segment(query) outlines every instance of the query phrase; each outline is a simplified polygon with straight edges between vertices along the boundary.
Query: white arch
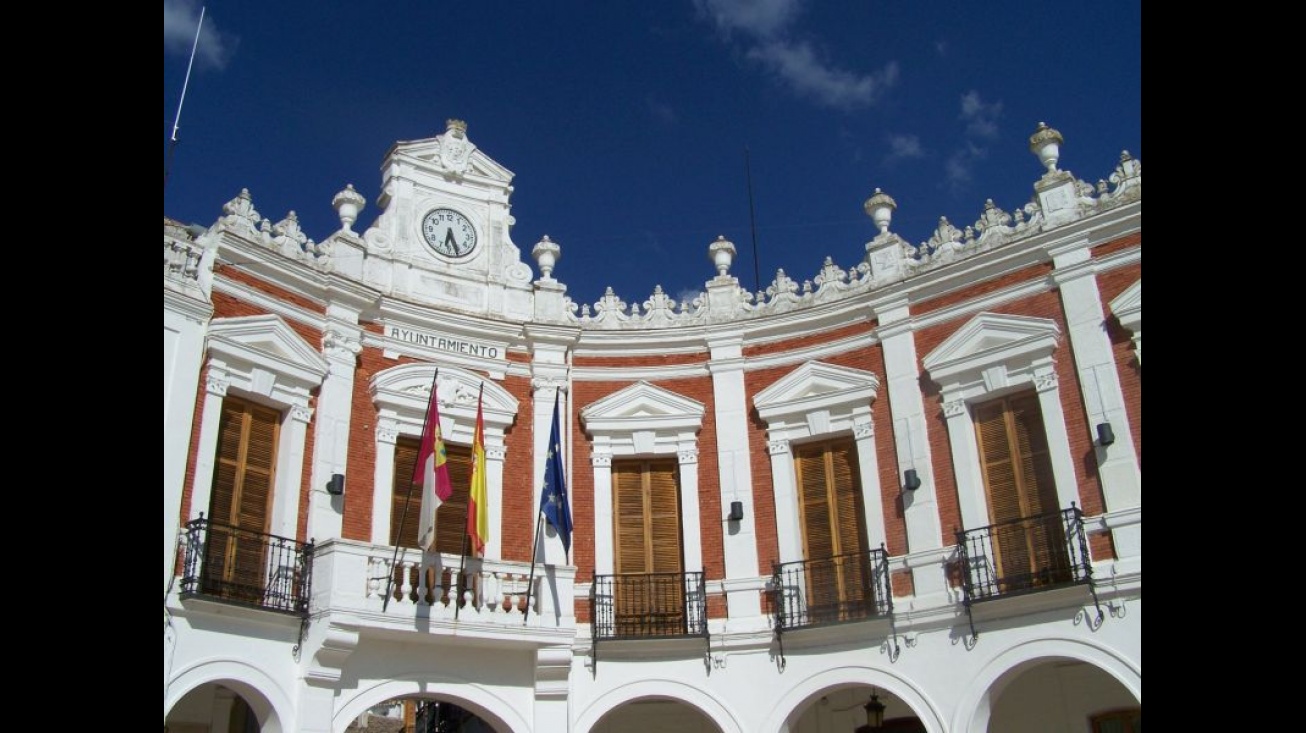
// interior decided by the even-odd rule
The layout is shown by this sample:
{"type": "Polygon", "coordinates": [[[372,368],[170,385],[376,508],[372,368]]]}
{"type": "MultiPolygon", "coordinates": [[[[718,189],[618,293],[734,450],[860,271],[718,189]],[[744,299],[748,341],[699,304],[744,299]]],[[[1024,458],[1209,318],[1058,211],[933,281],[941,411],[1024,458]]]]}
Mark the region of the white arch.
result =
{"type": "Polygon", "coordinates": [[[174,677],[168,687],[168,695],[165,700],[165,719],[181,699],[191,692],[206,684],[219,683],[238,693],[249,705],[258,720],[262,733],[280,733],[284,730],[292,730],[293,712],[294,708],[291,696],[270,676],[260,669],[242,661],[228,660],[207,660],[190,665],[174,677]]]}
{"type": "Polygon", "coordinates": [[[962,733],[969,731],[983,733],[987,731],[993,696],[1001,691],[1023,668],[1031,663],[1066,658],[1090,664],[1110,675],[1127,689],[1141,705],[1141,669],[1132,661],[1114,649],[1083,639],[1059,637],[1038,639],[1019,643],[995,656],[980,669],[973,683],[966,688],[955,709],[952,730],[962,733]]]}
{"type": "Polygon", "coordinates": [[[724,733],[745,733],[736,715],[717,700],[698,687],[680,681],[668,679],[650,679],[624,685],[600,696],[594,700],[577,716],[573,729],[577,733],[587,733],[608,713],[624,704],[640,699],[656,698],[673,700],[691,706],[711,720],[724,733]]]}
{"type": "Polygon", "coordinates": [[[345,698],[343,689],[332,724],[333,730],[343,732],[349,724],[364,712],[374,706],[393,698],[406,697],[438,698],[452,702],[473,713],[499,731],[529,731],[531,727],[527,719],[514,708],[511,701],[478,684],[446,675],[442,680],[417,680],[414,676],[382,681],[368,687],[361,687],[351,696],[345,698]]]}
{"type": "Polygon", "coordinates": [[[853,686],[873,686],[890,693],[908,705],[921,721],[929,733],[940,733],[946,729],[938,708],[921,687],[892,670],[860,665],[847,665],[817,672],[789,686],[788,690],[778,698],[767,716],[762,730],[789,731],[797,722],[806,701],[816,698],[832,689],[853,686]]]}

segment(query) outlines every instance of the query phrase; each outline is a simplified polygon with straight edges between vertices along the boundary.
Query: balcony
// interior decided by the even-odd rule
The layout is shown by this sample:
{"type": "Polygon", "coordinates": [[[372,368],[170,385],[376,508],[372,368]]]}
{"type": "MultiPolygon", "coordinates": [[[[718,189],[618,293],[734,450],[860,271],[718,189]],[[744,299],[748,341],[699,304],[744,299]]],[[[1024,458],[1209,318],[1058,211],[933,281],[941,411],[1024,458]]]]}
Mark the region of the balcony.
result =
{"type": "Polygon", "coordinates": [[[962,588],[966,607],[978,602],[1079,584],[1092,584],[1092,571],[1081,510],[1073,506],[1069,509],[965,531],[957,531],[962,588]]]}
{"type": "Polygon", "coordinates": [[[851,622],[886,616],[893,612],[886,550],[881,549],[818,559],[775,564],[771,587],[776,631],[781,632],[822,625],[851,622]]]}
{"type": "Polygon", "coordinates": [[[235,604],[300,615],[308,614],[311,586],[313,545],[288,538],[252,531],[212,521],[201,517],[186,524],[184,535],[186,546],[181,592],[182,597],[203,597],[235,604]]]}
{"type": "Polygon", "coordinates": [[[594,643],[604,640],[623,640],[707,636],[706,592],[705,579],[703,572],[626,574],[618,575],[595,575],[591,588],[592,630],[594,643]]]}

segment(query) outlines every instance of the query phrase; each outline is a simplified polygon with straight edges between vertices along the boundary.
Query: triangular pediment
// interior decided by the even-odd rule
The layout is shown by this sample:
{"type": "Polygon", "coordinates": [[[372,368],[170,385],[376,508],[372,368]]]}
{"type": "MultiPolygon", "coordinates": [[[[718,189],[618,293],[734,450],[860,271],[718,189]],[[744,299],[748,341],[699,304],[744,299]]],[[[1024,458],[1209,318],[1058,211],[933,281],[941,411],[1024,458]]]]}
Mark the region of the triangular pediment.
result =
{"type": "Polygon", "coordinates": [[[832,393],[846,393],[850,391],[868,391],[872,397],[879,386],[879,380],[874,373],[858,369],[833,365],[815,361],[805,363],[754,396],[754,403],[759,409],[822,397],[832,393]]]}
{"type": "Polygon", "coordinates": [[[1127,329],[1134,330],[1135,325],[1141,322],[1141,279],[1127,288],[1109,303],[1110,310],[1127,329]]]}
{"type": "Polygon", "coordinates": [[[702,403],[646,382],[641,381],[590,404],[581,410],[581,418],[589,432],[627,432],[639,429],[683,429],[691,427],[696,430],[701,423],[706,408],[702,403]]]}
{"type": "Polygon", "coordinates": [[[427,408],[433,378],[436,383],[440,414],[446,418],[452,417],[462,422],[474,419],[479,397],[487,430],[494,427],[505,428],[513,422],[519,408],[519,401],[500,385],[473,372],[454,367],[442,366],[436,375],[436,364],[420,362],[396,366],[379,372],[372,377],[369,388],[373,401],[379,409],[402,417],[423,416],[427,408]]]}
{"type": "Polygon", "coordinates": [[[996,364],[1024,364],[1049,356],[1056,347],[1059,337],[1059,327],[1051,319],[984,312],[975,316],[924,358],[923,365],[934,380],[940,381],[942,377],[964,371],[980,370],[996,364]]]}
{"type": "Polygon", "coordinates": [[[275,315],[252,316],[214,319],[208,333],[208,348],[211,354],[226,361],[260,365],[272,371],[298,376],[307,381],[320,382],[327,372],[326,361],[317,350],[302,338],[281,318],[275,315]]]}
{"type": "Polygon", "coordinates": [[[445,140],[447,134],[411,141],[401,141],[392,146],[385,160],[385,166],[397,161],[407,162],[421,169],[440,174],[452,173],[463,176],[488,179],[506,185],[512,181],[514,174],[508,169],[492,159],[467,140],[464,150],[458,151],[457,157],[451,156],[451,151],[445,140]]]}

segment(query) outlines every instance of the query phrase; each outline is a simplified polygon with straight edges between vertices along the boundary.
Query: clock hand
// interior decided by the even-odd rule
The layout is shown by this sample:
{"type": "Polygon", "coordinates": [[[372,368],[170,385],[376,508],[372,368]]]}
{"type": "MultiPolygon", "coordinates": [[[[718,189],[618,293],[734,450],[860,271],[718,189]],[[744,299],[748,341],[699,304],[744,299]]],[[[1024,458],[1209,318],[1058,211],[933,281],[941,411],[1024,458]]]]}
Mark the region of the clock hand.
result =
{"type": "Polygon", "coordinates": [[[452,229],[447,229],[444,244],[447,247],[455,254],[459,254],[460,253],[458,244],[453,235],[452,229]]]}

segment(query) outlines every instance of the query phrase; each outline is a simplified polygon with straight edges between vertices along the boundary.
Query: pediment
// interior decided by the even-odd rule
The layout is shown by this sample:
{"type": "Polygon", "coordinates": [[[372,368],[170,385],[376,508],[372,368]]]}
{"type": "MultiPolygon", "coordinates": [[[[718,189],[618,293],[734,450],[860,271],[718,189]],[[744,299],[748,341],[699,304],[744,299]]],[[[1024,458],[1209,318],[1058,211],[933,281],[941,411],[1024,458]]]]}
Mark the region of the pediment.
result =
{"type": "Polygon", "coordinates": [[[827,410],[866,404],[875,399],[879,385],[879,378],[870,371],[828,364],[809,360],[773,384],[757,393],[753,401],[761,417],[769,422],[778,416],[803,414],[818,410],[827,410]]]}
{"type": "Polygon", "coordinates": [[[318,351],[295,332],[281,317],[274,314],[216,319],[211,323],[208,335],[208,349],[211,355],[230,363],[241,363],[264,368],[274,372],[297,377],[306,382],[320,383],[327,371],[327,363],[318,351]]]}
{"type": "Polygon", "coordinates": [[[702,403],[646,382],[641,381],[590,404],[581,410],[581,417],[589,433],[604,432],[628,432],[636,430],[664,429],[671,430],[699,429],[705,409],[702,403]]]}
{"type": "Polygon", "coordinates": [[[464,138],[465,146],[456,157],[451,155],[449,145],[446,141],[446,135],[412,141],[400,141],[393,146],[386,159],[387,164],[393,160],[406,160],[421,168],[443,174],[447,173],[488,179],[506,185],[510,184],[514,176],[510,170],[495,161],[464,138]]]}
{"type": "Polygon", "coordinates": [[[933,379],[942,383],[947,377],[965,372],[978,371],[997,365],[1015,366],[1028,364],[1049,357],[1055,349],[1059,339],[1059,328],[1052,319],[983,312],[971,319],[924,358],[923,365],[933,379]]]}
{"type": "Polygon", "coordinates": [[[433,376],[437,385],[437,393],[441,418],[452,418],[461,424],[474,419],[479,395],[487,430],[493,428],[506,429],[514,420],[519,408],[519,401],[500,385],[474,372],[454,367],[440,366],[437,377],[435,364],[423,362],[396,366],[377,373],[371,379],[369,390],[373,401],[381,411],[406,421],[415,418],[420,422],[428,405],[433,376]]]}
{"type": "Polygon", "coordinates": [[[1131,330],[1136,330],[1136,326],[1141,324],[1141,279],[1128,287],[1108,304],[1111,311],[1118,319],[1123,326],[1131,330]]]}

